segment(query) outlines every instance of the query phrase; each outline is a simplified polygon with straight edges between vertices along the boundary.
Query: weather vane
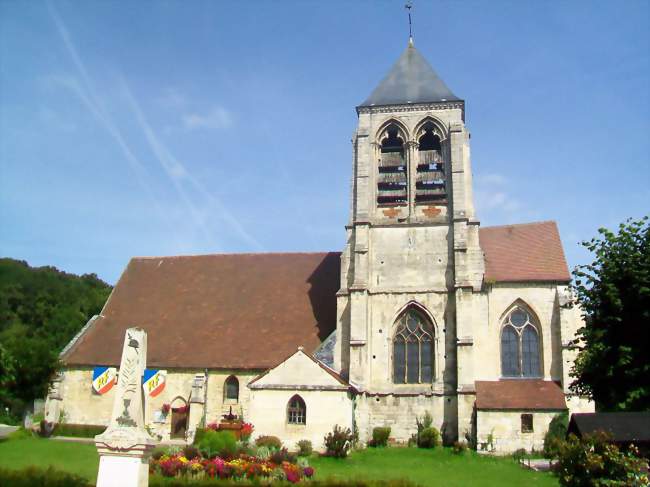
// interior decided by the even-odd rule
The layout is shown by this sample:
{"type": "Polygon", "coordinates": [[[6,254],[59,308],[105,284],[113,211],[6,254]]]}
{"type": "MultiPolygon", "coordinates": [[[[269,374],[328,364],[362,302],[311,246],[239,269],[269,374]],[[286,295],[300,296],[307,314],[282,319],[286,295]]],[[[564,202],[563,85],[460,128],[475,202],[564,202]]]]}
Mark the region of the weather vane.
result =
{"type": "Polygon", "coordinates": [[[409,40],[412,41],[412,27],[411,14],[411,10],[413,6],[412,1],[409,0],[405,5],[405,10],[406,8],[408,12],[409,26],[409,40]]]}

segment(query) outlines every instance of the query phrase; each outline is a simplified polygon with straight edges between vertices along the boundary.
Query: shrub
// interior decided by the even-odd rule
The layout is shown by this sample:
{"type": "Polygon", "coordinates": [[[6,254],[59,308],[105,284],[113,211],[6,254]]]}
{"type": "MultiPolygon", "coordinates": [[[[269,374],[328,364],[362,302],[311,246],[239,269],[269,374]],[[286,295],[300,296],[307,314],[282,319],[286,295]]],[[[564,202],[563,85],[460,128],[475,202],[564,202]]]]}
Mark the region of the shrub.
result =
{"type": "Polygon", "coordinates": [[[194,445],[198,445],[205,435],[205,433],[210,429],[206,428],[197,428],[195,434],[193,443],[194,445]]]}
{"type": "Polygon", "coordinates": [[[556,415],[549,424],[549,428],[545,435],[544,440],[543,454],[545,458],[552,459],[556,458],[559,452],[559,445],[565,438],[569,420],[568,412],[563,412],[563,413],[556,415]]]}
{"type": "Polygon", "coordinates": [[[271,462],[277,465],[281,465],[283,462],[296,463],[296,456],[290,453],[284,446],[283,448],[273,451],[270,456],[269,459],[271,462]]]}
{"type": "Polygon", "coordinates": [[[344,429],[335,424],[333,431],[329,433],[324,437],[324,441],[326,449],[325,455],[337,458],[345,458],[353,443],[355,438],[353,434],[349,428],[344,429]]]}
{"type": "Polygon", "coordinates": [[[417,444],[419,448],[434,448],[440,444],[440,433],[435,427],[429,427],[422,430],[419,435],[417,444]]]}
{"type": "Polygon", "coordinates": [[[282,443],[280,439],[275,436],[259,436],[255,441],[256,446],[263,446],[267,447],[271,449],[276,449],[278,450],[282,448],[282,443]]]}
{"type": "Polygon", "coordinates": [[[527,453],[527,451],[523,448],[519,448],[513,452],[511,456],[512,456],[513,460],[514,460],[519,463],[522,460],[526,457],[527,453]]]}
{"type": "Polygon", "coordinates": [[[151,458],[154,460],[159,460],[162,456],[166,454],[166,448],[162,447],[157,447],[152,450],[151,458]]]}
{"type": "Polygon", "coordinates": [[[310,440],[304,439],[306,440],[301,440],[297,443],[298,449],[298,456],[311,456],[313,451],[313,449],[312,444],[310,440]]]}
{"type": "Polygon", "coordinates": [[[572,434],[565,441],[561,441],[558,446],[558,461],[554,469],[562,486],[571,487],[575,486],[596,487],[606,486],[615,487],[648,485],[648,464],[646,460],[639,458],[639,450],[632,445],[627,452],[623,452],[615,445],[610,442],[610,436],[603,432],[598,432],[592,435],[586,435],[581,440],[572,434]]]}
{"type": "Polygon", "coordinates": [[[372,437],[371,441],[368,442],[368,446],[377,447],[386,447],[388,443],[389,435],[390,437],[391,427],[375,427],[373,430],[372,437]]]}
{"type": "Polygon", "coordinates": [[[79,476],[65,472],[60,471],[50,467],[48,469],[31,466],[21,470],[11,470],[0,468],[0,485],[4,486],[21,487],[32,487],[36,486],[43,487],[90,487],[87,480],[79,476]]]}
{"type": "MultiPolygon", "coordinates": [[[[420,438],[423,431],[430,428],[433,421],[431,414],[427,410],[422,418],[416,417],[416,424],[417,432],[410,438],[408,442],[409,446],[415,445],[420,446],[420,438]]],[[[439,438],[439,431],[438,436],[439,438]]]]}
{"type": "Polygon", "coordinates": [[[233,433],[229,431],[206,431],[198,446],[198,448],[202,455],[207,458],[213,458],[217,456],[224,458],[232,458],[237,452],[237,444],[236,439],[233,433]]]}
{"type": "Polygon", "coordinates": [[[459,442],[457,441],[453,443],[452,448],[452,452],[455,454],[462,454],[468,450],[468,444],[464,442],[459,442]]]}
{"type": "Polygon", "coordinates": [[[267,460],[270,458],[271,454],[271,449],[265,446],[261,446],[256,448],[255,457],[261,460],[267,460]]]}
{"type": "Polygon", "coordinates": [[[197,447],[196,447],[192,445],[188,445],[183,448],[183,453],[185,457],[189,460],[200,457],[200,453],[197,447]]]}
{"type": "Polygon", "coordinates": [[[106,430],[107,426],[97,425],[74,424],[64,423],[60,423],[55,425],[51,435],[58,436],[74,437],[85,438],[93,438],[106,430]]]}

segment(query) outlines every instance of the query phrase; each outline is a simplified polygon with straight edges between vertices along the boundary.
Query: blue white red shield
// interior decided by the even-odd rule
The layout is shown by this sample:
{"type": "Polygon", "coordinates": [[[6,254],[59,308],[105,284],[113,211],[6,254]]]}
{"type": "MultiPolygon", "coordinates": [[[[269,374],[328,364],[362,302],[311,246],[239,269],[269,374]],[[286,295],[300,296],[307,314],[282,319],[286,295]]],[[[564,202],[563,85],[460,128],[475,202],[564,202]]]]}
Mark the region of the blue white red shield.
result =
{"type": "Polygon", "coordinates": [[[93,390],[98,394],[102,395],[109,391],[116,383],[116,378],[117,372],[115,367],[96,367],[93,369],[92,384],[93,390]]]}
{"type": "Polygon", "coordinates": [[[147,394],[151,397],[155,397],[159,395],[164,389],[166,381],[167,370],[149,369],[145,369],[143,380],[143,387],[145,394],[147,394]]]}

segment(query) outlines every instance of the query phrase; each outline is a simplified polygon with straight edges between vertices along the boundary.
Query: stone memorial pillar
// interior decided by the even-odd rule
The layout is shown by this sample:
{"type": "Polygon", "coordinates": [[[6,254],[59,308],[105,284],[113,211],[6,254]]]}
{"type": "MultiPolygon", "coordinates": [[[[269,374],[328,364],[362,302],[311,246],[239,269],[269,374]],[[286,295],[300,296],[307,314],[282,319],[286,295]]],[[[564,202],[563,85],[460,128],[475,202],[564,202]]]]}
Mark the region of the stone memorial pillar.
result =
{"type": "Polygon", "coordinates": [[[144,419],[142,377],[146,366],[147,336],[145,331],[139,328],[130,328],[126,332],[119,372],[117,387],[111,418],[108,428],[101,434],[95,437],[95,442],[100,458],[100,462],[96,487],[148,487],[149,465],[149,458],[156,441],[144,428],[144,419]]]}

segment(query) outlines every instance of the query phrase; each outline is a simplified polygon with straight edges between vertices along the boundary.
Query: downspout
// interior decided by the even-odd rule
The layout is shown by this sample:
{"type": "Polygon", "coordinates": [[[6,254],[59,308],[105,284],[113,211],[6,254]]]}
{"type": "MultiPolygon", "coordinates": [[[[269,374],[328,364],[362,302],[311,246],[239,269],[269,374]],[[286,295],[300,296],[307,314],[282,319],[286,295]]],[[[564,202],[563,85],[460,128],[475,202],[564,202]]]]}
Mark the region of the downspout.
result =
{"type": "Polygon", "coordinates": [[[208,378],[208,370],[206,367],[204,370],[205,376],[204,397],[204,405],[202,422],[203,424],[203,428],[205,428],[207,424],[207,404],[208,406],[207,400],[208,378]]]}

